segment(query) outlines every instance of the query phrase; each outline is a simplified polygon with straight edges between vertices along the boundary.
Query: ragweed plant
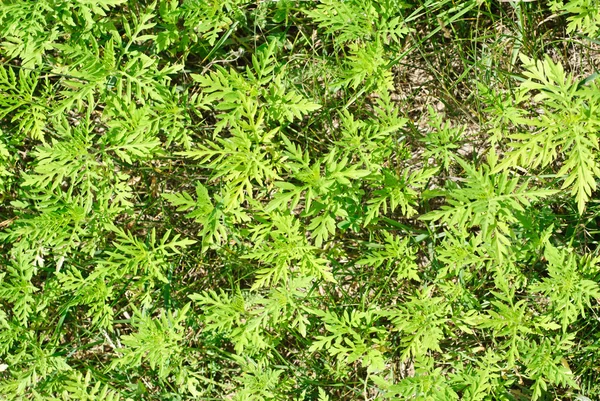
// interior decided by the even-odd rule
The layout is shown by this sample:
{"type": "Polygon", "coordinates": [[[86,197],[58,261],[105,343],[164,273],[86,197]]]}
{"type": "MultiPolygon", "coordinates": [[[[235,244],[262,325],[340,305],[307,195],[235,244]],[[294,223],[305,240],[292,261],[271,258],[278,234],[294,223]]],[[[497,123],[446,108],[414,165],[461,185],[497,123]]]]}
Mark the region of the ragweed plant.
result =
{"type": "Polygon", "coordinates": [[[544,6],[521,5],[518,24],[511,7],[483,1],[305,1],[113,0],[94,1],[10,0],[0,3],[0,400],[462,400],[578,400],[599,396],[598,375],[598,201],[598,87],[595,74],[556,59],[557,52],[529,43],[531,25],[557,43],[576,45],[575,34],[595,41],[597,22],[592,2],[572,1],[544,6]],[[514,61],[507,69],[492,66],[491,60],[506,60],[514,61]],[[566,11],[566,20],[548,13],[566,11]]]}

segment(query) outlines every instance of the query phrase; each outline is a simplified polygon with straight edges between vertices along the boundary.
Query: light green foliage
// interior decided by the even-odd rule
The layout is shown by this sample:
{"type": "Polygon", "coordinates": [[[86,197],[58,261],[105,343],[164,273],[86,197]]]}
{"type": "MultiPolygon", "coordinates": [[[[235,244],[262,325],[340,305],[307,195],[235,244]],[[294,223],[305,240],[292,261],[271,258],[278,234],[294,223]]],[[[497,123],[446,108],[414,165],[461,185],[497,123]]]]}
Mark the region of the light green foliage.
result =
{"type": "Polygon", "coordinates": [[[302,314],[301,301],[306,296],[304,292],[310,280],[304,279],[290,282],[287,287],[277,287],[270,290],[266,296],[262,296],[237,290],[235,295],[230,295],[222,291],[218,293],[213,290],[198,294],[193,294],[189,297],[203,307],[204,313],[203,321],[208,332],[216,334],[222,333],[232,340],[238,354],[248,353],[253,355],[267,348],[277,341],[270,329],[276,328],[295,329],[305,338],[308,319],[302,314]]]}
{"type": "Polygon", "coordinates": [[[424,155],[424,159],[432,158],[437,163],[447,171],[452,163],[454,154],[460,147],[460,140],[464,133],[463,127],[451,127],[449,122],[443,122],[443,116],[438,113],[429,105],[428,110],[432,130],[423,138],[426,148],[424,155]]]}
{"type": "Polygon", "coordinates": [[[362,2],[358,1],[338,2],[331,0],[321,2],[314,10],[307,10],[306,14],[312,18],[325,33],[333,35],[337,44],[376,38],[386,42],[398,42],[408,31],[398,14],[408,4],[400,1],[389,0],[362,2]]]}
{"type": "Polygon", "coordinates": [[[172,194],[165,193],[161,195],[175,207],[177,212],[187,211],[192,210],[184,216],[194,220],[202,225],[199,235],[203,238],[202,242],[204,246],[209,246],[212,244],[222,244],[226,242],[228,234],[224,221],[226,216],[223,212],[223,208],[221,206],[222,202],[219,202],[215,207],[205,186],[200,183],[196,183],[196,200],[193,199],[191,195],[184,191],[180,193],[172,194]]]}
{"type": "Polygon", "coordinates": [[[159,317],[153,318],[142,312],[136,312],[132,321],[137,329],[135,333],[121,337],[121,342],[124,346],[121,356],[113,361],[112,367],[124,365],[130,368],[139,366],[147,360],[150,368],[157,371],[159,378],[164,379],[181,363],[183,350],[181,344],[184,337],[185,325],[181,324],[185,321],[190,305],[186,305],[174,313],[170,312],[162,313],[159,317]]]}
{"type": "Polygon", "coordinates": [[[418,274],[418,265],[416,264],[415,249],[409,246],[409,241],[407,238],[403,239],[397,238],[386,232],[384,233],[385,241],[383,245],[378,244],[362,258],[356,262],[357,264],[368,265],[377,268],[383,266],[387,269],[394,268],[397,272],[398,279],[411,279],[416,281],[420,281],[418,274]]]}
{"type": "Polygon", "coordinates": [[[99,382],[91,383],[92,376],[89,370],[84,377],[80,372],[75,372],[66,382],[64,389],[60,395],[61,399],[68,400],[78,400],[91,401],[100,399],[108,401],[120,401],[124,399],[114,390],[110,389],[110,386],[106,384],[103,385],[99,382]]]}
{"type": "Polygon", "coordinates": [[[481,1],[417,0],[280,1],[216,0],[7,0],[0,3],[0,400],[140,400],[339,401],[370,400],[571,400],[600,397],[598,330],[600,213],[597,198],[600,90],[592,66],[598,14],[591,0],[499,5],[481,1]],[[591,40],[585,56],[573,57],[579,32],[591,40]],[[556,43],[564,43],[565,59],[558,62],[556,43]]]}
{"type": "Polygon", "coordinates": [[[350,364],[358,361],[370,372],[377,372],[385,369],[385,361],[383,353],[376,347],[385,343],[386,330],[381,327],[374,327],[381,314],[376,310],[372,309],[364,312],[354,310],[350,313],[346,310],[339,316],[335,314],[316,310],[313,313],[320,317],[324,323],[327,334],[317,336],[308,351],[325,350],[342,364],[350,364]]]}
{"type": "Polygon", "coordinates": [[[285,379],[282,378],[283,371],[279,369],[275,369],[267,367],[264,362],[248,360],[241,364],[244,372],[238,380],[240,386],[234,398],[237,401],[247,400],[260,401],[264,401],[274,399],[279,391],[284,390],[287,384],[285,379]]]}
{"type": "Polygon", "coordinates": [[[434,369],[434,364],[432,358],[426,358],[422,360],[415,361],[416,367],[414,375],[397,384],[392,384],[380,377],[374,377],[374,382],[378,384],[383,391],[383,399],[390,399],[395,400],[409,397],[421,401],[429,400],[442,401],[450,401],[459,399],[458,395],[450,386],[443,377],[441,369],[434,369]]]}
{"type": "Polygon", "coordinates": [[[394,328],[402,333],[402,338],[401,343],[404,350],[400,357],[407,359],[408,357],[417,358],[427,354],[429,350],[435,350],[440,351],[440,342],[444,336],[443,328],[446,324],[448,311],[443,303],[443,299],[439,297],[432,298],[427,289],[423,289],[422,293],[409,297],[405,303],[397,309],[389,312],[394,328]]]}
{"type": "Polygon", "coordinates": [[[531,130],[508,135],[514,148],[498,169],[504,169],[518,165],[529,168],[545,168],[564,155],[565,159],[556,175],[564,179],[561,189],[570,189],[577,200],[579,213],[582,213],[596,186],[596,180],[600,175],[600,169],[596,157],[599,147],[596,133],[600,127],[600,118],[598,106],[599,93],[597,85],[593,80],[589,87],[576,82],[573,77],[566,74],[562,65],[555,63],[547,56],[544,60],[534,61],[522,55],[521,59],[526,70],[525,75],[528,79],[519,86],[528,99],[539,105],[531,117],[508,116],[513,122],[531,130]]]}
{"type": "Polygon", "coordinates": [[[162,239],[157,240],[155,230],[153,230],[147,240],[143,241],[124,231],[116,230],[117,241],[113,242],[115,250],[107,252],[108,257],[102,264],[104,269],[109,269],[118,275],[123,276],[131,275],[136,276],[140,275],[146,279],[156,279],[166,283],[168,280],[163,271],[167,267],[169,258],[181,252],[181,249],[193,244],[195,241],[188,239],[179,239],[179,233],[170,239],[170,230],[166,231],[162,239]]]}
{"type": "Polygon", "coordinates": [[[600,31],[600,10],[597,1],[593,0],[572,0],[566,1],[558,0],[554,0],[550,2],[551,9],[556,12],[563,12],[567,13],[567,21],[568,19],[567,31],[571,33],[581,33],[592,38],[597,38],[600,31]]]}
{"type": "Polygon", "coordinates": [[[481,170],[477,170],[460,159],[456,160],[466,171],[465,185],[449,189],[447,197],[448,205],[443,207],[439,210],[431,212],[421,217],[425,220],[439,221],[448,225],[463,228],[479,227],[481,238],[494,248],[496,256],[502,260],[502,255],[507,253],[510,242],[509,237],[514,232],[510,225],[518,221],[517,215],[533,202],[556,193],[556,191],[543,189],[531,189],[525,184],[521,184],[518,177],[510,178],[508,173],[493,174],[489,172],[495,165],[495,157],[490,157],[490,166],[483,165],[481,170]]]}
{"type": "Polygon", "coordinates": [[[0,71],[0,89],[4,95],[0,101],[0,117],[5,118],[9,113],[13,114],[11,122],[18,122],[22,133],[26,133],[34,139],[43,139],[43,130],[46,123],[48,112],[47,106],[43,105],[43,100],[36,96],[36,90],[39,84],[43,86],[44,82],[40,82],[39,75],[35,71],[27,70],[21,70],[17,73],[14,68],[1,66],[0,71]]]}
{"type": "Polygon", "coordinates": [[[265,267],[256,272],[257,276],[252,288],[268,287],[269,284],[274,285],[280,282],[288,282],[289,276],[312,277],[331,281],[335,281],[332,276],[326,259],[320,257],[320,248],[310,244],[307,238],[301,231],[300,221],[293,216],[274,213],[266,216],[270,223],[262,224],[255,229],[253,237],[254,241],[254,249],[242,257],[255,260],[260,263],[264,263],[265,267]]]}
{"type": "MultiPolygon", "coordinates": [[[[545,248],[544,256],[548,261],[548,277],[539,282],[532,285],[532,291],[540,293],[549,298],[552,310],[559,318],[564,332],[566,332],[568,325],[577,320],[580,315],[585,313],[586,307],[591,307],[591,300],[600,298],[600,289],[597,282],[586,279],[581,275],[579,266],[582,264],[575,255],[567,249],[558,249],[549,244],[545,248]]],[[[592,261],[592,267],[596,270],[596,261],[592,261]]]]}

